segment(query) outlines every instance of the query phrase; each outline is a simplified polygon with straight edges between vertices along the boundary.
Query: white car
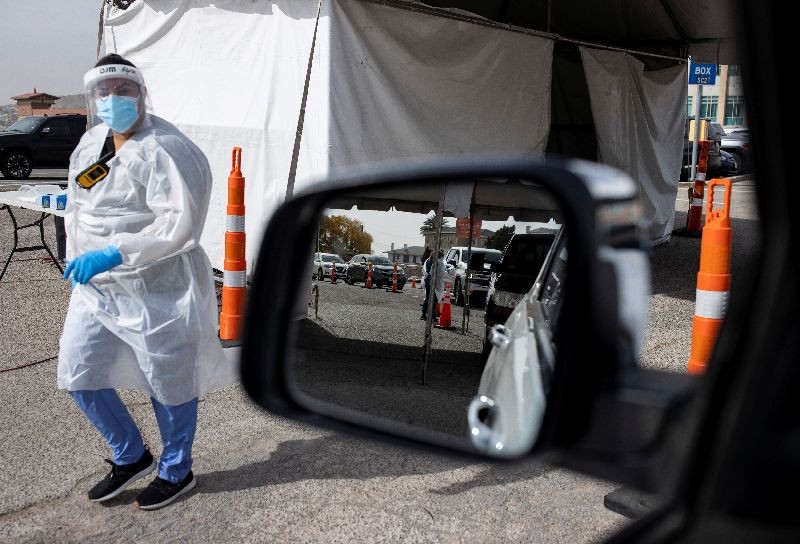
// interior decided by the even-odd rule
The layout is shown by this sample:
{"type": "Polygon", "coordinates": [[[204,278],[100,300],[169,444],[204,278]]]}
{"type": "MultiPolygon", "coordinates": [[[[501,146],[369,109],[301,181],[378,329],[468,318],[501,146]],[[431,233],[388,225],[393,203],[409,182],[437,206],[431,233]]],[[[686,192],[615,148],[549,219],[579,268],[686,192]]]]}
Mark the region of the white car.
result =
{"type": "Polygon", "coordinates": [[[546,399],[555,364],[556,348],[552,337],[561,305],[567,258],[566,232],[563,228],[558,232],[532,288],[523,296],[503,325],[494,325],[487,336],[492,348],[482,374],[478,392],[469,405],[467,414],[471,441],[479,449],[497,456],[517,456],[530,449],[537,437],[546,407],[546,399]]]}
{"type": "Polygon", "coordinates": [[[478,254],[483,255],[485,265],[483,270],[471,270],[469,282],[470,302],[472,306],[483,306],[489,286],[490,272],[488,268],[491,263],[500,261],[503,252],[495,249],[465,247],[451,247],[446,254],[445,261],[452,269],[453,280],[452,293],[454,304],[458,306],[464,305],[465,299],[466,276],[471,255],[478,254]]]}
{"type": "Polygon", "coordinates": [[[347,265],[343,258],[337,254],[329,253],[323,253],[319,252],[314,254],[314,261],[312,271],[312,277],[321,281],[331,278],[331,268],[335,267],[334,276],[338,279],[344,279],[347,271],[347,265]]]}

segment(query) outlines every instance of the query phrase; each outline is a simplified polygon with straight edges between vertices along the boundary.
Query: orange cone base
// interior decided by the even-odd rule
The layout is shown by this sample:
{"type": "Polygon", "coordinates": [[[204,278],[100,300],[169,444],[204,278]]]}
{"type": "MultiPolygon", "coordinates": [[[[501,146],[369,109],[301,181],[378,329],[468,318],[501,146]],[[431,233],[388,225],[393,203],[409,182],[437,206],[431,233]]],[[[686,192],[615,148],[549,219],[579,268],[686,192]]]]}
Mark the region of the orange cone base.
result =
{"type": "Polygon", "coordinates": [[[722,324],[723,320],[717,319],[712,319],[695,316],[693,318],[691,354],[688,363],[688,373],[696,375],[704,373],[715,345],[719,330],[722,324]]]}
{"type": "Polygon", "coordinates": [[[221,340],[236,340],[240,339],[241,327],[244,317],[243,315],[229,315],[221,314],[220,319],[220,329],[219,336],[221,340]]]}
{"type": "Polygon", "coordinates": [[[441,305],[441,311],[439,315],[439,322],[435,326],[436,328],[443,329],[451,330],[456,328],[452,325],[451,316],[451,308],[449,303],[445,303],[441,305]]]}

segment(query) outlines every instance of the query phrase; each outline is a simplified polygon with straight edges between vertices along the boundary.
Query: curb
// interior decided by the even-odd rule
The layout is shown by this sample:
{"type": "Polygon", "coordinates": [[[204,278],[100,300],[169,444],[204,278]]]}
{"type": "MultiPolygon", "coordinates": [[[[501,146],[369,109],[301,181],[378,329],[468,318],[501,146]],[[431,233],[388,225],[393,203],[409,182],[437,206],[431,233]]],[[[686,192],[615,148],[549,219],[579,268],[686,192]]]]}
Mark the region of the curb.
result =
{"type": "Polygon", "coordinates": [[[629,518],[634,519],[639,518],[652,511],[657,505],[655,496],[648,494],[623,486],[605,495],[604,500],[604,504],[605,508],[629,518]]]}

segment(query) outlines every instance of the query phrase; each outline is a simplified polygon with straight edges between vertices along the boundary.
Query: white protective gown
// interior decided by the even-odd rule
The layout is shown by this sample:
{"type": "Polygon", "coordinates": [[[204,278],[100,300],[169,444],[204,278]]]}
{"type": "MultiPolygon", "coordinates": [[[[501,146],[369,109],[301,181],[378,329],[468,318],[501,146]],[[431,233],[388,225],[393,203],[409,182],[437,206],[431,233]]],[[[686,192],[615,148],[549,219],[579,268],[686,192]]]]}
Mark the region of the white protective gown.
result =
{"type": "Polygon", "coordinates": [[[114,244],[120,251],[123,264],[93,277],[90,285],[78,285],[73,289],[61,339],[58,367],[58,387],[70,390],[95,390],[105,388],[138,389],[166,405],[178,405],[232,382],[237,376],[237,366],[226,358],[219,343],[217,303],[209,259],[199,244],[209,204],[212,180],[208,162],[200,149],[168,122],[149,114],[142,126],[109,161],[110,175],[88,191],[75,183],[75,175],[97,160],[110,129],[103,123],[84,134],[70,161],[66,226],[68,259],[114,244]]]}

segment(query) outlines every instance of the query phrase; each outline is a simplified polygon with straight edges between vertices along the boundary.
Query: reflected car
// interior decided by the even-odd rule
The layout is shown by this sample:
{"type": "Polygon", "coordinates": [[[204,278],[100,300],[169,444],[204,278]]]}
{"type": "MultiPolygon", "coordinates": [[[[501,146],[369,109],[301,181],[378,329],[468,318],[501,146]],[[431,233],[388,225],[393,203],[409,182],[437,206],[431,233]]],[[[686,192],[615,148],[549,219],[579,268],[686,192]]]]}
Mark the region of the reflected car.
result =
{"type": "Polygon", "coordinates": [[[491,263],[499,262],[503,252],[495,249],[460,247],[451,247],[445,257],[446,263],[453,268],[451,273],[454,277],[452,287],[452,298],[456,306],[463,306],[465,302],[466,275],[471,255],[483,255],[484,268],[470,271],[469,282],[470,304],[474,306],[483,306],[486,299],[486,294],[489,288],[490,274],[488,267],[491,263]]]}
{"type": "Polygon", "coordinates": [[[544,257],[538,261],[538,272],[531,280],[532,286],[516,303],[503,324],[495,324],[490,328],[486,342],[489,348],[487,362],[482,373],[478,392],[469,405],[467,417],[472,442],[479,450],[501,456],[516,456],[530,448],[539,433],[556,359],[556,347],[553,336],[561,306],[567,259],[566,231],[562,227],[557,234],[529,234],[515,235],[518,246],[512,248],[513,236],[503,256],[532,249],[525,254],[544,257]]]}
{"type": "MultiPolygon", "coordinates": [[[[543,265],[551,248],[557,230],[542,229],[542,232],[514,234],[506,246],[499,262],[492,264],[484,318],[487,338],[491,328],[495,325],[505,323],[513,310],[531,288],[543,265]]],[[[489,344],[485,339],[484,358],[488,355],[489,344]]]]}
{"type": "Polygon", "coordinates": [[[321,281],[326,279],[330,279],[332,266],[334,269],[334,274],[337,280],[345,278],[347,270],[347,265],[343,258],[337,254],[329,253],[315,253],[312,271],[312,277],[321,281]]]}
{"type": "MultiPolygon", "coordinates": [[[[391,287],[393,282],[394,262],[384,256],[367,254],[357,254],[351,259],[347,265],[346,282],[350,285],[357,283],[363,283],[366,285],[368,266],[372,262],[372,285],[379,288],[384,286],[391,287]]],[[[397,288],[402,289],[406,283],[407,279],[404,269],[398,266],[397,271],[397,288]]]]}

